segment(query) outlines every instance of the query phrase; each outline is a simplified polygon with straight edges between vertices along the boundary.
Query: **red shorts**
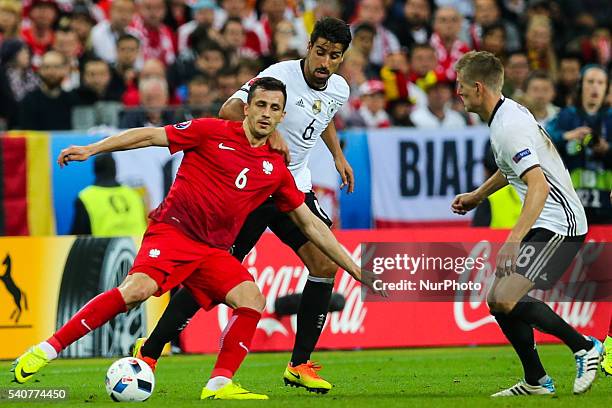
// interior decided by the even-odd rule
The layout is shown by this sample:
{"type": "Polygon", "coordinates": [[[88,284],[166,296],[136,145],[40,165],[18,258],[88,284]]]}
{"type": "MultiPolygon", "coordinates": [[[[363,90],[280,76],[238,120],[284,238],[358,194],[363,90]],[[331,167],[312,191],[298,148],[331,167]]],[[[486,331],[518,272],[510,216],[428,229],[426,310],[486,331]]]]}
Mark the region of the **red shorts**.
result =
{"type": "Polygon", "coordinates": [[[159,296],[182,283],[192,294],[204,310],[209,310],[218,304],[224,302],[228,292],[239,284],[246,281],[254,281],[252,275],[228,251],[210,247],[204,243],[192,240],[179,230],[171,225],[159,222],[152,222],[145,233],[141,246],[129,274],[140,272],[146,274],[157,282],[159,288],[154,296],[159,296]]]}

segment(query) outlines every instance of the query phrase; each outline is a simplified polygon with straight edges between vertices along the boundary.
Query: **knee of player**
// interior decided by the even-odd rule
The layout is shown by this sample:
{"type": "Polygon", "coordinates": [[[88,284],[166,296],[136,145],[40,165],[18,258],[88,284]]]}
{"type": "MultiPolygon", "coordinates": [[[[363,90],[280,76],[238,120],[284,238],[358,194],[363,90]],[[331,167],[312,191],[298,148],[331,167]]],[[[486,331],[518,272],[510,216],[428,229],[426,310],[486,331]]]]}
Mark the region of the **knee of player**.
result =
{"type": "Polygon", "coordinates": [[[246,296],[244,296],[235,303],[234,308],[249,308],[257,311],[261,313],[265,308],[266,303],[266,299],[261,292],[256,293],[251,293],[246,296]]]}
{"type": "Polygon", "coordinates": [[[329,278],[333,279],[335,277],[338,267],[334,262],[326,258],[326,259],[320,262],[314,267],[309,271],[311,276],[322,278],[329,278]]]}
{"type": "Polygon", "coordinates": [[[516,302],[512,301],[500,301],[496,302],[496,311],[507,315],[510,314],[516,305],[516,302]]]}
{"type": "Polygon", "coordinates": [[[146,300],[155,293],[157,288],[154,282],[144,279],[133,278],[131,279],[127,279],[119,288],[121,294],[128,308],[133,307],[146,300]]]}

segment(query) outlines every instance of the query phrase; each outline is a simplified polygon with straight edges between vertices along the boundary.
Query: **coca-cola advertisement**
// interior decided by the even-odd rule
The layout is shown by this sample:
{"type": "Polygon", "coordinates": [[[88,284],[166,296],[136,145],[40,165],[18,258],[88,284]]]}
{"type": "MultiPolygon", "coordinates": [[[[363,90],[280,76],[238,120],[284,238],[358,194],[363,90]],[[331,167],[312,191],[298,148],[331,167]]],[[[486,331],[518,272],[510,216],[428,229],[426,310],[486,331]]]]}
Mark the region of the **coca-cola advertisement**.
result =
{"type": "MultiPolygon", "coordinates": [[[[495,268],[494,257],[487,257],[481,269],[486,272],[471,276],[471,282],[481,284],[457,288],[451,298],[443,301],[393,300],[381,300],[362,296],[361,285],[353,280],[347,273],[340,271],[336,277],[335,292],[344,296],[345,302],[342,311],[330,313],[318,344],[318,349],[342,349],[504,344],[508,343],[487,309],[485,285],[495,268]]],[[[286,247],[272,234],[265,234],[244,262],[267,298],[266,309],[260,322],[252,346],[253,351],[283,351],[292,349],[296,326],[296,316],[277,315],[275,308],[277,298],[301,292],[308,275],[307,270],[290,248],[286,247]]],[[[471,243],[481,248],[500,246],[509,231],[471,228],[431,228],[425,229],[350,231],[337,231],[336,236],[356,261],[365,264],[372,255],[367,253],[362,257],[363,242],[416,242],[431,243],[440,242],[471,243]]],[[[584,334],[602,337],[607,333],[612,307],[611,303],[581,298],[559,301],[543,295],[553,309],[584,334]]],[[[219,334],[228,322],[231,312],[223,305],[208,312],[200,311],[180,336],[184,352],[205,353],[217,351],[219,334]]],[[[611,227],[592,227],[586,241],[605,242],[612,234],[611,227]]],[[[556,342],[556,338],[535,331],[538,343],[556,342]]]]}

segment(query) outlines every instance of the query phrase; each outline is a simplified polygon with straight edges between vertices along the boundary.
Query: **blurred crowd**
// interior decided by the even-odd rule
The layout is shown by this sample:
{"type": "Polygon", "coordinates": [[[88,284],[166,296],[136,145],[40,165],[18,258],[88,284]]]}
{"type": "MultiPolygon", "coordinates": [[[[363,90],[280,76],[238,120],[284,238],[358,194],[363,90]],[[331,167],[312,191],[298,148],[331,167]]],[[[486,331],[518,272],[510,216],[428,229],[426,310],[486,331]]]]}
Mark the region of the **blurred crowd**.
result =
{"type": "MultiPolygon", "coordinates": [[[[506,72],[504,94],[526,105],[545,127],[564,107],[574,105],[582,68],[587,64],[599,64],[607,75],[612,65],[612,8],[607,0],[345,0],[24,0],[0,0],[0,128],[9,129],[52,130],[87,129],[98,126],[129,127],[152,125],[157,126],[196,117],[215,115],[223,102],[262,69],[275,62],[303,57],[314,22],[324,16],[336,16],[350,23],[355,37],[339,72],[351,86],[351,102],[337,114],[337,127],[362,127],[413,126],[421,128],[455,128],[478,124],[479,118],[465,113],[454,91],[454,64],[467,50],[487,50],[502,58],[506,72]]],[[[601,98],[611,94],[604,88],[601,98]]]]}

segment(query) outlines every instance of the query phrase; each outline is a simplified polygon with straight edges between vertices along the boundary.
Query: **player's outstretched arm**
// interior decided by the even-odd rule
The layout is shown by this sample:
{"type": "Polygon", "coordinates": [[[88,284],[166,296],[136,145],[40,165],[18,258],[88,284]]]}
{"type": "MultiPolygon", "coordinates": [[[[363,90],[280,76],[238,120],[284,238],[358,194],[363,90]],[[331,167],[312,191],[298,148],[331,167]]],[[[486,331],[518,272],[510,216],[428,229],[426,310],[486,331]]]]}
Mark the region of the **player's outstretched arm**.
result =
{"type": "Polygon", "coordinates": [[[324,253],[339,266],[344,269],[355,279],[367,286],[376,293],[381,293],[373,288],[373,274],[362,270],[351,258],[338,242],[329,228],[318,218],[311,211],[305,203],[287,214],[292,220],[308,238],[312,242],[324,253]]]}
{"type": "Polygon", "coordinates": [[[152,146],[168,147],[169,143],[164,127],[150,128],[136,128],[124,131],[87,146],[71,146],[61,151],[57,159],[58,164],[62,167],[73,161],[85,161],[91,156],[101,153],[135,149],[152,146]]]}
{"type": "Polygon", "coordinates": [[[341,148],[334,123],[331,121],[323,132],[321,136],[332,156],[334,160],[336,168],[341,177],[342,181],[340,188],[347,186],[347,192],[351,194],[354,190],[354,174],[352,168],[346,159],[341,148]]]}
{"type": "Polygon", "coordinates": [[[487,197],[508,184],[507,180],[503,175],[500,170],[498,170],[477,189],[471,192],[457,195],[451,205],[452,211],[457,214],[464,215],[469,211],[473,209],[486,199],[487,197]]]}

